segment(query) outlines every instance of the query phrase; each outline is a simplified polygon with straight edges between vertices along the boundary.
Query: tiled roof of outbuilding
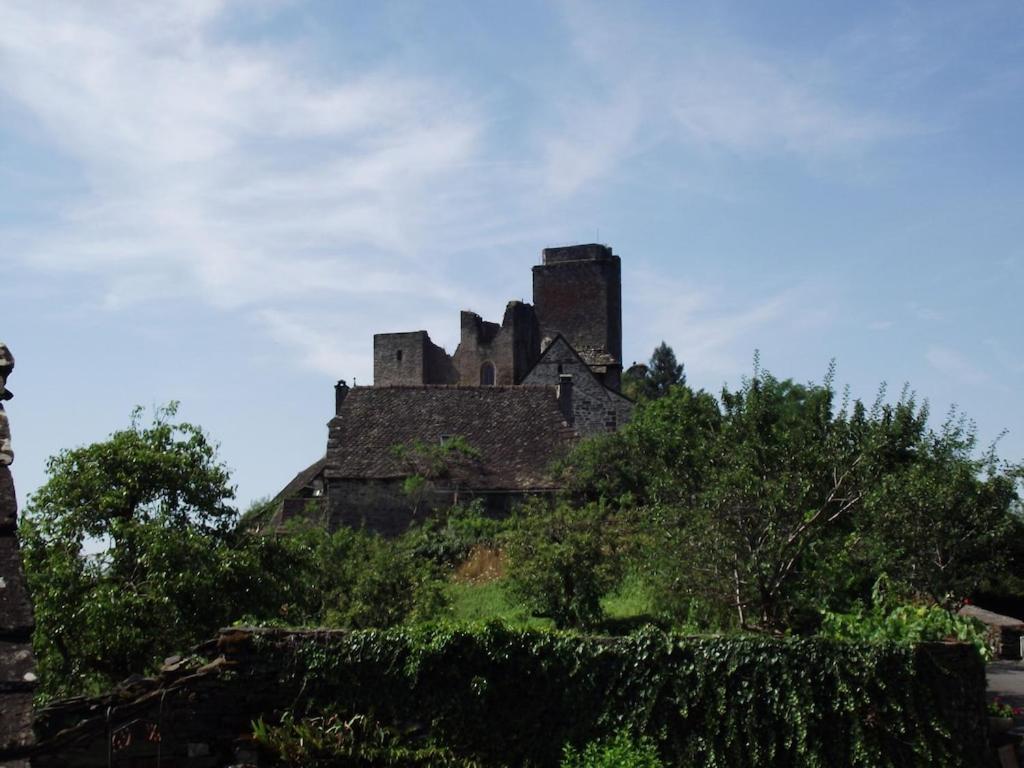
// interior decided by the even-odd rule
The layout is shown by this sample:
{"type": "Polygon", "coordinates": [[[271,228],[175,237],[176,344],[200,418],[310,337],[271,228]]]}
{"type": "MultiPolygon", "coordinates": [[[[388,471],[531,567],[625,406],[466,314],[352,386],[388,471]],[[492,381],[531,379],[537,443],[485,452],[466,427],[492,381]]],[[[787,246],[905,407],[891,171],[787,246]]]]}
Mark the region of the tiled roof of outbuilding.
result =
{"type": "Polygon", "coordinates": [[[491,387],[435,386],[392,386],[352,388],[337,415],[330,422],[326,473],[327,478],[380,479],[404,477],[408,471],[393,454],[394,446],[421,442],[428,445],[438,445],[443,437],[460,436],[480,454],[478,471],[468,485],[479,490],[539,490],[553,487],[548,470],[554,460],[564,455],[577,436],[574,430],[567,426],[558,405],[554,387],[499,386],[491,387]]]}

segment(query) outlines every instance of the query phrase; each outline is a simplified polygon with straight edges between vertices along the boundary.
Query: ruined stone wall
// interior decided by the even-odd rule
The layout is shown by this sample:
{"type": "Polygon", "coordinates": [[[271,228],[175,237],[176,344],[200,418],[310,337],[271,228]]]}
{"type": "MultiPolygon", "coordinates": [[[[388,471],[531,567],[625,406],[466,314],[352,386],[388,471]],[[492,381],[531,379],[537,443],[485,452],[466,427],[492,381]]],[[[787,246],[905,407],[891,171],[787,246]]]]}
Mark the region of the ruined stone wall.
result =
{"type": "Polygon", "coordinates": [[[452,357],[441,347],[434,344],[427,335],[424,340],[424,375],[426,384],[459,384],[459,375],[452,357]]]}
{"type": "Polygon", "coordinates": [[[572,410],[574,422],[573,426],[580,435],[587,436],[613,431],[625,424],[632,415],[633,405],[629,400],[607,389],[563,339],[559,338],[554,342],[524,381],[523,385],[557,385],[562,374],[572,374],[572,410]]]}
{"type": "Polygon", "coordinates": [[[495,385],[512,385],[521,383],[540,355],[540,329],[532,306],[518,301],[508,302],[501,325],[485,321],[477,314],[467,311],[461,313],[461,332],[460,343],[453,357],[459,383],[465,386],[476,386],[481,384],[481,369],[486,362],[495,366],[495,385]]]}
{"type": "Polygon", "coordinates": [[[432,342],[427,332],[421,331],[380,334],[374,334],[374,386],[440,384],[457,384],[457,374],[451,358],[443,349],[432,342]]]}
{"type": "Polygon", "coordinates": [[[576,350],[603,350],[622,363],[621,260],[607,246],[591,244],[543,250],[543,265],[533,266],[533,301],[543,338],[552,339],[560,332],[576,350]]]}
{"type": "Polygon", "coordinates": [[[6,388],[7,379],[14,367],[14,359],[5,345],[0,342],[0,764],[6,768],[28,766],[19,756],[33,743],[32,728],[32,698],[35,685],[34,662],[31,647],[31,637],[34,626],[33,610],[28,591],[17,539],[17,503],[13,479],[9,468],[14,458],[8,420],[2,404],[13,396],[6,388]]]}

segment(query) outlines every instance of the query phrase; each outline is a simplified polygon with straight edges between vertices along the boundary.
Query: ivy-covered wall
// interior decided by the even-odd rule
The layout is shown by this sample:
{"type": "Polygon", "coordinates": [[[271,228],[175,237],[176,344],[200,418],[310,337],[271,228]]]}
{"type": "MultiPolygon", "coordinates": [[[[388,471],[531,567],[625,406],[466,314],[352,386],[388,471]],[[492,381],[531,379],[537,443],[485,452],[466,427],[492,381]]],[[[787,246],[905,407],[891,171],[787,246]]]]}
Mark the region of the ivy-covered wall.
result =
{"type": "Polygon", "coordinates": [[[459,753],[476,755],[500,765],[556,764],[564,743],[582,744],[626,727],[654,736],[668,764],[731,768],[743,766],[899,766],[976,766],[985,752],[984,665],[973,649],[965,646],[927,645],[909,649],[886,646],[863,647],[817,640],[742,638],[697,639],[650,631],[624,638],[593,638],[569,633],[523,632],[493,626],[476,631],[453,630],[327,634],[295,642],[282,636],[264,636],[257,645],[261,653],[285,654],[295,675],[302,676],[312,707],[374,713],[383,722],[427,723],[436,737],[459,753]]]}
{"type": "MultiPolygon", "coordinates": [[[[103,699],[54,704],[39,722],[44,740],[92,713],[96,727],[63,738],[61,758],[38,759],[35,765],[98,765],[109,758],[104,739],[130,726],[141,733],[158,733],[163,758],[177,757],[176,765],[214,765],[231,754],[256,718],[272,722],[288,709],[298,716],[323,713],[366,714],[408,732],[426,733],[458,754],[491,766],[557,765],[565,743],[581,744],[627,728],[653,736],[667,765],[740,768],[746,766],[894,767],[981,766],[986,752],[983,663],[972,646],[932,644],[912,648],[855,645],[814,639],[691,638],[650,630],[620,639],[514,629],[491,625],[473,629],[446,628],[350,632],[336,631],[230,630],[193,662],[176,662],[164,680],[141,686],[134,701],[114,693],[103,699]],[[219,654],[219,660],[200,669],[197,665],[219,654]]],[[[115,758],[143,759],[154,749],[140,736],[115,758]]]]}

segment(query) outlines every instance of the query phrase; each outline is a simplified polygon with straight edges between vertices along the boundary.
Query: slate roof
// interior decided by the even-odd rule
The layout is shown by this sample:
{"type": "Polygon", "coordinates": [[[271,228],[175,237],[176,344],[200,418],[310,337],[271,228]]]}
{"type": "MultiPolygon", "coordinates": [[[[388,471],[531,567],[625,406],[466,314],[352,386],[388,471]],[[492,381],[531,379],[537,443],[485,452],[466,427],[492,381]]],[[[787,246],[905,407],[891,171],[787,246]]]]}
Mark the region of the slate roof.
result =
{"type": "Polygon", "coordinates": [[[354,387],[348,394],[338,414],[331,420],[325,474],[328,479],[392,479],[406,476],[409,472],[393,454],[393,446],[421,442],[428,445],[440,444],[443,437],[460,436],[481,455],[478,466],[467,486],[476,490],[543,490],[555,487],[547,472],[552,462],[565,454],[578,435],[567,425],[557,403],[555,386],[433,386],[354,387]]]}

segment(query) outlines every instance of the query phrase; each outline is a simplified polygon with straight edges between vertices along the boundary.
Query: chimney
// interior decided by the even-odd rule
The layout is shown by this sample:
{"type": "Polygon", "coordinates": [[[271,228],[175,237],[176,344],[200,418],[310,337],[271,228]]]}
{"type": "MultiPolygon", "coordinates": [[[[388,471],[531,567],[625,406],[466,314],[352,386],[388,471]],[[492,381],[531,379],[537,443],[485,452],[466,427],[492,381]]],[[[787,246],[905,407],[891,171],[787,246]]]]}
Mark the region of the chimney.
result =
{"type": "Polygon", "coordinates": [[[335,415],[339,414],[343,403],[349,391],[349,387],[345,380],[339,380],[335,386],[335,415]]]}
{"type": "Polygon", "coordinates": [[[557,400],[559,407],[569,426],[574,425],[573,396],[573,375],[563,373],[559,375],[559,382],[557,388],[557,400]]]}

